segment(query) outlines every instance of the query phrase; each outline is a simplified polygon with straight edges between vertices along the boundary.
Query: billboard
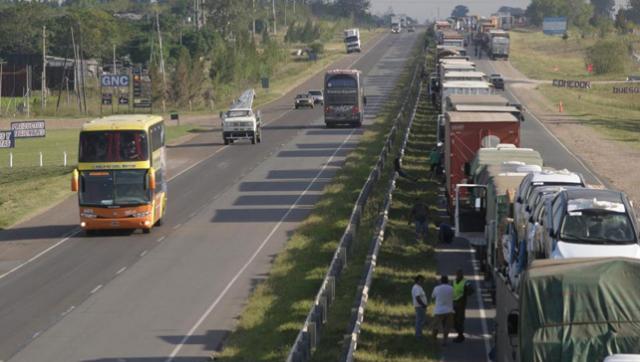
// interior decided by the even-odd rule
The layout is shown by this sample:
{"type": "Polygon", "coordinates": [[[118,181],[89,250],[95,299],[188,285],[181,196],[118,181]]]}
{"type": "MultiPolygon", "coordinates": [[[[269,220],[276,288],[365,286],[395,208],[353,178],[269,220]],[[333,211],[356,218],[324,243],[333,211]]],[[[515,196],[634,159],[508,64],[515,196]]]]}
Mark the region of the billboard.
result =
{"type": "Polygon", "coordinates": [[[11,122],[10,126],[14,133],[14,137],[17,138],[46,137],[46,128],[44,119],[39,121],[31,121],[15,122],[11,122]]]}
{"type": "Polygon", "coordinates": [[[567,17],[545,17],[543,20],[543,33],[547,35],[562,35],[566,33],[567,29],[567,17]]]}
{"type": "Polygon", "coordinates": [[[15,143],[14,130],[0,130],[0,148],[13,148],[15,147],[15,143]]]}

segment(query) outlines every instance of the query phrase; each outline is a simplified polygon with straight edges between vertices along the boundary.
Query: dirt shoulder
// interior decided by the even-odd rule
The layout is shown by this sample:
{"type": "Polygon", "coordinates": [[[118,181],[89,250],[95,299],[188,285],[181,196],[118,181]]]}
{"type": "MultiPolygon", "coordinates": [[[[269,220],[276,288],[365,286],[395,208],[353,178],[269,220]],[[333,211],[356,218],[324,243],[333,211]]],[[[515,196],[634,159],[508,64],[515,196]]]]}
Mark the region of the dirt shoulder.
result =
{"type": "Polygon", "coordinates": [[[560,141],[583,161],[597,174],[608,182],[614,187],[627,193],[631,199],[640,202],[640,190],[637,186],[637,181],[640,177],[640,169],[632,166],[640,159],[640,151],[631,145],[616,141],[607,137],[592,127],[583,124],[579,118],[570,116],[559,112],[558,105],[553,104],[540,92],[536,89],[537,83],[529,79],[507,62],[493,62],[495,69],[506,77],[511,92],[526,106],[528,111],[541,121],[560,141]]]}

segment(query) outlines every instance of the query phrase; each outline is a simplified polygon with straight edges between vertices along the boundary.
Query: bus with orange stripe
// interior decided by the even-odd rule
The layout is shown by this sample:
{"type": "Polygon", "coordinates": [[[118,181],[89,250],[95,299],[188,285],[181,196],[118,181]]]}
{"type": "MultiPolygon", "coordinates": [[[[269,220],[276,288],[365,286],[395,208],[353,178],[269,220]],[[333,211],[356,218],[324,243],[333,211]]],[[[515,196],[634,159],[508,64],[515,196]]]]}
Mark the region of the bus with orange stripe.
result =
{"type": "Polygon", "coordinates": [[[166,210],[167,192],[165,143],[165,126],[161,116],[141,115],[116,115],[95,119],[84,124],[80,132],[78,166],[73,172],[71,186],[72,190],[78,193],[80,220],[80,225],[89,235],[99,230],[120,229],[139,229],[148,234],[153,226],[161,224],[166,210]]]}

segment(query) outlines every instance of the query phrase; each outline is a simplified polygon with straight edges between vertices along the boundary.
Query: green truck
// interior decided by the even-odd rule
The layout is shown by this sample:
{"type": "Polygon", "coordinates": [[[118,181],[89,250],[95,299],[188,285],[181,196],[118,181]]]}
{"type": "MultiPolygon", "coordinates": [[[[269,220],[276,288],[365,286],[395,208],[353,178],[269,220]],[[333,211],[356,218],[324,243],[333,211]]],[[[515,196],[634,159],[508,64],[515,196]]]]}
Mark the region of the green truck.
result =
{"type": "Polygon", "coordinates": [[[544,162],[539,152],[529,148],[517,148],[513,145],[501,144],[494,148],[481,148],[471,163],[465,166],[464,172],[468,180],[473,180],[473,183],[456,185],[456,236],[465,238],[470,241],[472,245],[479,245],[476,251],[483,271],[490,277],[493,269],[502,265],[499,240],[502,236],[507,223],[507,218],[512,218],[512,207],[515,193],[522,179],[529,172],[540,170],[544,162]]]}
{"type": "MultiPolygon", "coordinates": [[[[620,258],[576,258],[559,260],[535,260],[524,273],[517,290],[512,289],[506,278],[499,274],[496,280],[496,302],[495,361],[502,362],[510,361],[521,362],[548,361],[600,362],[615,354],[640,354],[640,272],[640,261],[636,259],[620,258]]],[[[639,361],[640,356],[626,356],[624,361],[639,361]]]]}

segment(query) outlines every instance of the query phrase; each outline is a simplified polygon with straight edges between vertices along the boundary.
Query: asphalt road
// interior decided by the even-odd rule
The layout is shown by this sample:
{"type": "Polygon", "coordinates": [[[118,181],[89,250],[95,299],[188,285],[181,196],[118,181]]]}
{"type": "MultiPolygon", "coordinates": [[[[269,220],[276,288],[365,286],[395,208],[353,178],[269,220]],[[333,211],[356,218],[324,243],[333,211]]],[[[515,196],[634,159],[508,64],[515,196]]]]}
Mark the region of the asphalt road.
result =
{"type": "MultiPolygon", "coordinates": [[[[0,361],[130,361],[201,360],[217,348],[234,325],[252,288],[267,275],[272,260],[298,225],[308,214],[327,184],[359,140],[361,129],[324,129],[321,109],[291,111],[293,95],[302,90],[322,87],[321,74],[306,82],[287,96],[262,110],[267,122],[262,145],[239,143],[222,147],[219,133],[203,133],[189,142],[169,149],[169,201],[165,224],[148,234],[112,233],[98,237],[86,237],[74,229],[78,221],[76,201],[73,197],[32,220],[0,234],[0,316],[0,361]]],[[[416,33],[381,37],[360,55],[353,54],[338,62],[337,67],[353,66],[364,71],[368,100],[366,125],[371,120],[392,89],[417,37],[416,33]]]]}

